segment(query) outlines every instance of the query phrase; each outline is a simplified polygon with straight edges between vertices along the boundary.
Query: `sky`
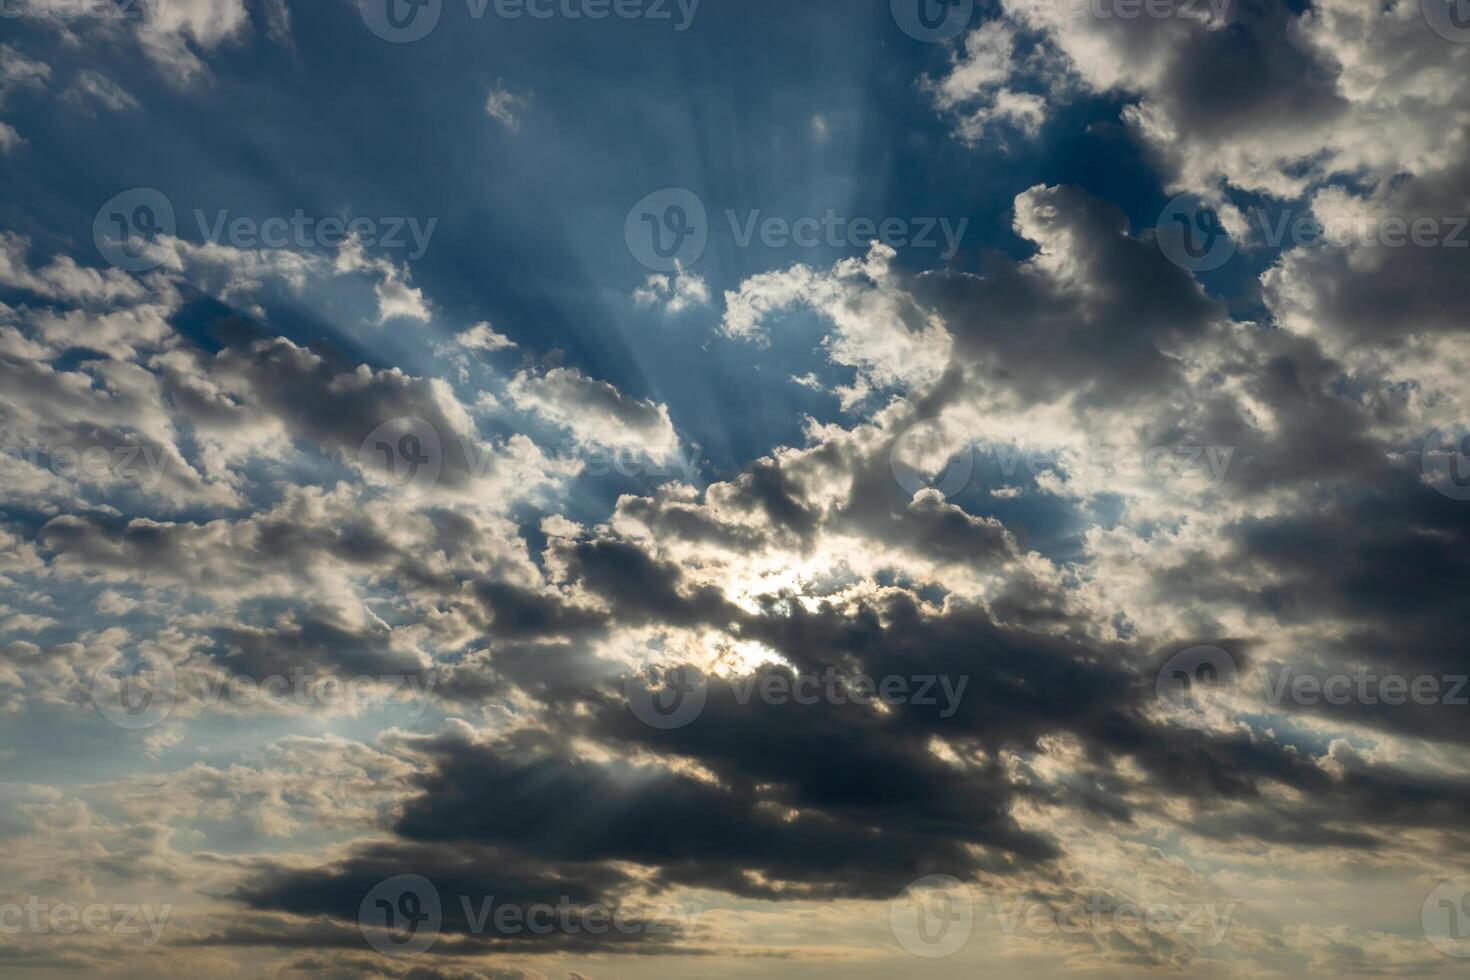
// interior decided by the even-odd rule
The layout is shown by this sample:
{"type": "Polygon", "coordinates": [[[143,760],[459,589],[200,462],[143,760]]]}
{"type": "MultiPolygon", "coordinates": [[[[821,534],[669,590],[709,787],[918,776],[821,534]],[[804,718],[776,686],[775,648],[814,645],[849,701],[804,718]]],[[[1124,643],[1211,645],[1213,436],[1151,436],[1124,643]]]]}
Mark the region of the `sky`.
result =
{"type": "Polygon", "coordinates": [[[0,975],[575,980],[794,978],[1462,976],[1470,956],[1470,661],[1459,644],[1470,624],[1470,2],[1447,0],[0,0],[0,975]]]}

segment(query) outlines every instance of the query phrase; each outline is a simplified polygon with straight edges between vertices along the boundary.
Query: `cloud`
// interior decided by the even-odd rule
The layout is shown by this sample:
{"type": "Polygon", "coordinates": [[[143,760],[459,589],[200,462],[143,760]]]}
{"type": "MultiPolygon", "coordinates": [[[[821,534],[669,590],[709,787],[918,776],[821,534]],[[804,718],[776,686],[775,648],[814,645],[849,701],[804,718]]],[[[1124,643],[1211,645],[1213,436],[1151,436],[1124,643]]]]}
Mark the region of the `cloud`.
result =
{"type": "Polygon", "coordinates": [[[633,297],[635,304],[640,307],[653,307],[661,304],[667,313],[676,314],[695,306],[709,305],[710,296],[707,284],[704,278],[695,273],[687,272],[676,259],[676,270],[672,277],[665,275],[652,275],[647,278],[644,285],[635,290],[633,297]]]}
{"type": "Polygon", "coordinates": [[[487,115],[503,124],[513,132],[518,132],[521,125],[521,116],[534,102],[534,93],[516,94],[505,88],[503,80],[497,80],[496,85],[488,90],[485,105],[487,115]]]}
{"type": "Polygon", "coordinates": [[[666,406],[647,399],[637,399],[622,393],[611,384],[587,377],[575,368],[557,368],[540,373],[524,371],[516,375],[507,386],[507,393],[513,405],[522,411],[534,414],[570,432],[579,445],[643,452],[655,459],[666,459],[678,450],[679,442],[666,406]]]}
{"type": "Polygon", "coordinates": [[[63,100],[89,111],[98,106],[113,111],[122,111],[138,108],[138,101],[105,76],[92,70],[84,70],[78,74],[62,96],[63,100]]]}

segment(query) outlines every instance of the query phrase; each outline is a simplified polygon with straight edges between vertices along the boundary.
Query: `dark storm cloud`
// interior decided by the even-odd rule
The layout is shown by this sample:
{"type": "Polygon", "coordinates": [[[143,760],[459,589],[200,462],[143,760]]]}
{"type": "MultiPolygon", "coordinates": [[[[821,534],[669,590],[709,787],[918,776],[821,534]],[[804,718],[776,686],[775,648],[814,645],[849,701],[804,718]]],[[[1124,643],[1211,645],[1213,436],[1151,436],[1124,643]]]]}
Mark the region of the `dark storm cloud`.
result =
{"type": "Polygon", "coordinates": [[[327,670],[345,676],[421,676],[425,668],[417,657],[390,648],[390,631],[379,623],[352,628],[309,611],[295,614],[291,623],[262,628],[234,625],[216,628],[210,632],[217,645],[212,654],[235,674],[256,679],[289,675],[293,669],[304,669],[309,674],[327,670]]]}
{"type": "Polygon", "coordinates": [[[1075,187],[1035,187],[1018,200],[1017,231],[1033,240],[1061,269],[1033,260],[1019,264],[995,255],[985,276],[948,273],[923,275],[915,281],[916,295],[942,313],[955,339],[955,358],[977,365],[980,384],[993,384],[1031,403],[1071,399],[1080,406],[1111,406],[1152,398],[1179,384],[1178,364],[1170,349],[1200,335],[1209,323],[1224,316],[1222,307],[1207,298],[1190,274],[1170,263],[1154,243],[1130,236],[1128,218],[1120,208],[1075,187]]]}
{"type": "Polygon", "coordinates": [[[658,921],[656,909],[640,919],[630,913],[626,921],[639,929],[587,929],[585,919],[591,909],[619,909],[629,900],[637,881],[623,872],[604,865],[537,860],[519,851],[462,842],[455,845],[382,843],[364,847],[347,860],[327,868],[304,871],[269,866],[247,881],[234,897],[251,908],[318,919],[297,932],[297,942],[283,942],[278,925],[268,922],[227,927],[198,942],[205,945],[288,945],[366,949],[358,924],[361,904],[381,882],[404,874],[427,878],[437,893],[443,915],[438,953],[483,954],[491,952],[573,952],[584,953],[631,951],[647,954],[694,937],[680,933],[679,923],[658,921]],[[478,921],[487,905],[495,910],[504,906],[565,908],[570,929],[561,924],[549,931],[503,928],[478,921]]]}
{"type": "MultiPolygon", "coordinates": [[[[1295,127],[1329,125],[1348,111],[1348,103],[1337,91],[1332,70],[1298,42],[1291,25],[1299,14],[1278,0],[1235,0],[1228,6],[1228,24],[1221,30],[1190,32],[1188,42],[1177,47],[1156,92],[1179,127],[1185,142],[1211,142],[1242,132],[1257,136],[1275,131],[1290,134],[1295,127]]],[[[1119,18],[1125,29],[1132,25],[1119,18]]]]}
{"type": "Polygon", "coordinates": [[[611,605],[615,619],[634,624],[649,621],[682,627],[727,624],[743,616],[739,609],[728,602],[720,590],[709,586],[697,587],[685,592],[678,589],[682,575],[676,565],[656,560],[634,544],[610,540],[593,540],[566,545],[563,554],[571,576],[611,605]]]}

